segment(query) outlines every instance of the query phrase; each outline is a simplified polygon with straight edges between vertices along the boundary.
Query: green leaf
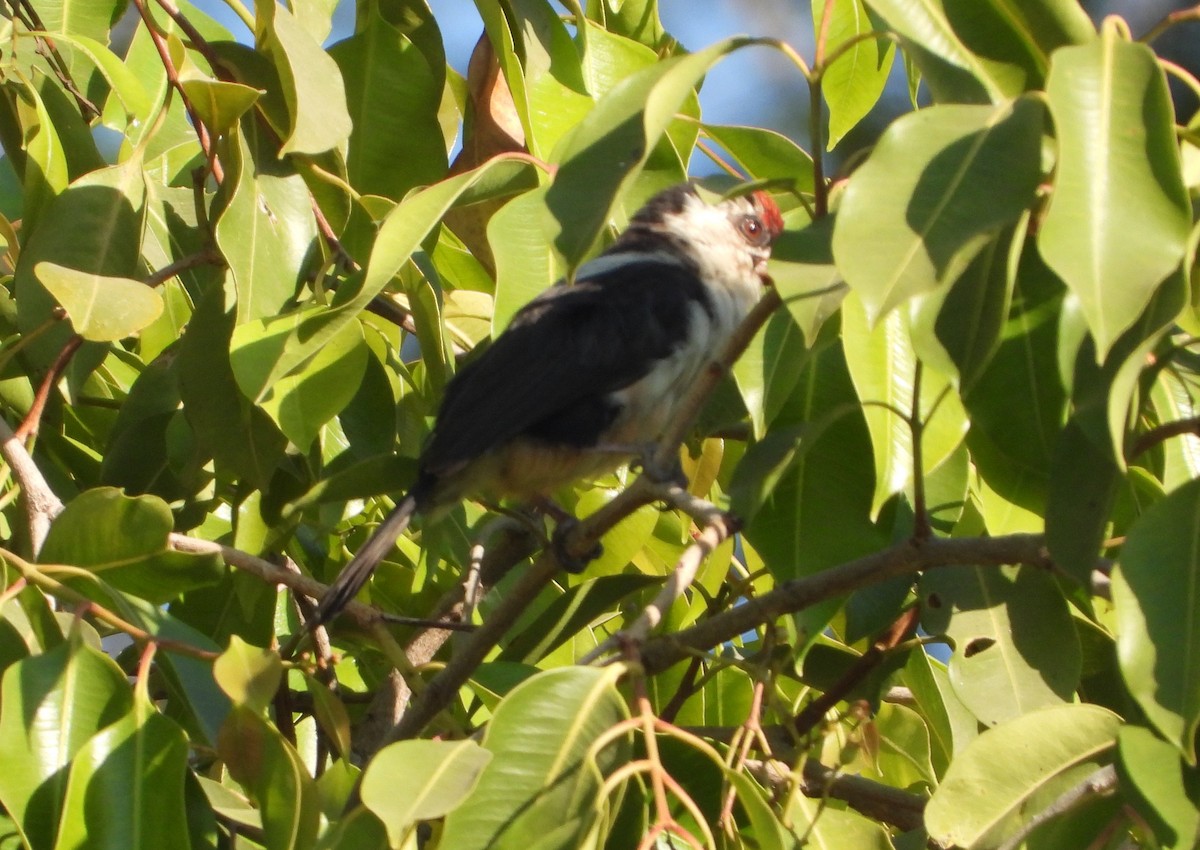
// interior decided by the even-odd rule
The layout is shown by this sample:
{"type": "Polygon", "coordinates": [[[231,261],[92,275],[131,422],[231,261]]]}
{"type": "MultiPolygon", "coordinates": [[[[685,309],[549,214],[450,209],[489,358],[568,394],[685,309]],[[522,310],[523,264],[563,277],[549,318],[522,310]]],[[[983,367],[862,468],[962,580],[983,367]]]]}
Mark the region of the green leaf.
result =
{"type": "MultiPolygon", "coordinates": [[[[219,729],[230,709],[230,702],[214,680],[212,663],[190,655],[164,649],[155,656],[156,669],[169,696],[173,719],[183,724],[193,742],[215,745],[219,729]]],[[[175,615],[180,603],[172,604],[170,613],[160,607],[139,599],[122,599],[124,617],[157,639],[176,642],[211,652],[219,652],[221,647],[207,635],[190,626],[175,615]]],[[[185,598],[190,598],[199,593],[214,595],[225,589],[227,585],[218,585],[199,592],[194,591],[185,598]]],[[[243,579],[248,583],[255,581],[244,575],[243,579]]],[[[226,604],[237,603],[225,597],[226,604]]]]}
{"type": "Polygon", "coordinates": [[[247,644],[235,634],[228,647],[213,664],[213,675],[218,684],[236,705],[260,713],[265,712],[272,702],[282,680],[283,668],[278,653],[247,644]]]}
{"type": "Polygon", "coordinates": [[[360,323],[352,322],[341,326],[309,360],[279,376],[272,346],[273,340],[267,335],[281,326],[289,330],[288,323],[252,322],[235,329],[230,354],[231,365],[240,388],[249,399],[267,412],[294,445],[305,448],[311,444],[322,427],[345,407],[354,396],[366,368],[369,354],[360,323]]]}
{"type": "Polygon", "coordinates": [[[654,49],[622,33],[587,20],[587,26],[581,31],[579,41],[581,48],[581,70],[588,94],[596,101],[618,84],[624,77],[658,61],[659,57],[654,49]]]}
{"type": "Polygon", "coordinates": [[[1055,705],[1071,699],[1081,676],[1081,653],[1078,637],[1066,601],[1051,577],[1035,568],[958,568],[926,572],[920,582],[924,628],[931,634],[946,634],[955,648],[947,669],[957,698],[985,725],[996,725],[1049,705],[1055,705]]]}
{"type": "MultiPolygon", "coordinates": [[[[123,164],[92,172],[79,179],[55,198],[46,211],[47,221],[69,222],[70,226],[38,228],[29,236],[16,270],[15,287],[20,328],[26,333],[41,325],[50,316],[56,302],[34,274],[34,269],[43,262],[100,276],[133,279],[141,274],[140,247],[145,226],[146,186],[141,163],[135,158],[123,164]]],[[[35,361],[47,365],[57,356],[70,332],[69,327],[61,326],[33,340],[28,349],[35,361]]]]}
{"type": "Polygon", "coordinates": [[[890,28],[901,36],[904,51],[920,70],[922,78],[929,86],[936,102],[1000,102],[1025,90],[1027,86],[1027,67],[1032,59],[1025,51],[1006,42],[1011,2],[1003,10],[991,8],[991,3],[973,2],[969,10],[959,9],[961,4],[952,0],[867,0],[868,5],[886,20],[890,28]],[[957,28],[975,18],[990,36],[978,50],[964,43],[964,36],[970,36],[957,28]],[[993,58],[1000,43],[1006,47],[1001,56],[993,58]]]}
{"type": "Polygon", "coordinates": [[[945,667],[935,660],[922,648],[910,653],[904,669],[904,680],[913,695],[915,708],[923,718],[929,733],[931,762],[938,776],[942,777],[956,754],[960,752],[977,736],[978,722],[954,693],[945,667]]]}
{"type": "MultiPolygon", "coordinates": [[[[103,41],[74,32],[53,34],[56,45],[68,45],[73,49],[65,52],[73,58],[80,55],[93,63],[98,71],[112,88],[114,93],[121,102],[127,114],[141,118],[147,115],[152,107],[151,99],[138,76],[124,64],[118,55],[106,47],[103,41]]],[[[72,31],[77,22],[72,20],[72,31]]],[[[106,31],[104,40],[108,40],[106,31]]]]}
{"type": "Polygon", "coordinates": [[[112,277],[65,267],[49,262],[40,262],[34,268],[34,275],[66,311],[76,333],[88,340],[101,342],[116,341],[133,335],[150,325],[163,311],[163,300],[159,293],[145,284],[128,278],[112,277]]]}
{"type": "Polygon", "coordinates": [[[981,734],[952,764],[940,786],[935,791],[925,811],[925,823],[931,837],[947,846],[994,847],[1062,793],[1094,772],[1098,764],[1114,746],[1121,718],[1102,707],[1091,705],[1063,705],[1030,712],[981,734]]]}
{"type": "Polygon", "coordinates": [[[806,227],[791,227],[792,215],[784,215],[789,226],[775,243],[768,266],[772,281],[790,315],[800,328],[810,346],[815,345],[820,329],[828,318],[834,315],[848,291],[834,263],[831,244],[835,217],[826,217],[815,221],[806,227]]]}
{"type": "MultiPolygon", "coordinates": [[[[111,586],[151,602],[164,603],[193,588],[215,583],[223,575],[224,567],[216,556],[176,552],[167,541],[173,526],[173,517],[168,505],[156,496],[127,497],[115,488],[101,487],[85,491],[70,502],[53,522],[39,556],[40,562],[46,564],[67,564],[85,568],[111,586]]],[[[80,582],[80,588],[87,591],[86,585],[80,582]]]]}
{"type": "MultiPolygon", "coordinates": [[[[827,67],[822,77],[822,91],[830,112],[827,149],[832,151],[841,139],[863,119],[880,99],[891,70],[895,51],[894,44],[888,39],[876,37],[861,40],[850,46],[827,67]]],[[[852,39],[866,35],[876,29],[862,0],[845,0],[831,4],[821,0],[812,4],[814,31],[818,31],[823,14],[832,14],[828,24],[825,52],[827,57],[839,50],[852,39]]]]}
{"type": "Polygon", "coordinates": [[[1055,448],[1046,508],[1046,544],[1054,563],[1083,586],[1090,587],[1092,573],[1097,565],[1112,507],[1121,479],[1121,472],[1107,451],[1101,449],[1082,429],[1076,419],[1072,418],[1064,429],[1055,448]]]}
{"type": "Polygon", "coordinates": [[[1194,616],[1200,605],[1200,590],[1195,579],[1200,573],[1200,480],[1187,483],[1147,510],[1129,531],[1120,556],[1120,567],[1113,572],[1112,592],[1117,621],[1117,648],[1122,674],[1130,692],[1158,732],[1177,747],[1190,764],[1196,764],[1195,736],[1200,724],[1200,669],[1192,660],[1200,649],[1200,621],[1194,616]]]}
{"type": "Polygon", "coordinates": [[[70,35],[82,35],[100,43],[106,43],[111,29],[118,21],[125,9],[125,4],[120,0],[47,0],[38,4],[38,13],[48,32],[70,35]]]}
{"type": "Polygon", "coordinates": [[[619,739],[595,754],[591,749],[597,738],[628,716],[623,700],[614,688],[616,670],[570,667],[542,672],[515,687],[497,708],[484,736],[483,747],[494,755],[471,795],[446,817],[441,843],[457,850],[511,850],[535,845],[541,850],[575,850],[595,819],[595,797],[603,777],[628,758],[627,739],[619,739]],[[547,824],[556,824],[555,832],[547,836],[547,824]]]}
{"type": "MultiPolygon", "coordinates": [[[[535,664],[564,642],[571,639],[604,613],[613,610],[623,599],[648,587],[661,583],[657,577],[634,574],[603,575],[574,586],[557,598],[521,630],[502,651],[499,660],[535,664]]],[[[606,536],[606,551],[609,542],[606,536]]]]}
{"type": "Polygon", "coordinates": [[[345,86],[338,66],[286,8],[271,3],[270,14],[264,14],[258,6],[259,16],[256,28],[259,45],[272,59],[278,71],[288,109],[289,125],[280,153],[318,154],[339,146],[350,136],[352,121],[347,108],[345,86]]]}
{"type": "Polygon", "coordinates": [[[891,850],[892,846],[887,830],[880,824],[851,809],[838,809],[822,805],[823,800],[808,798],[801,794],[795,794],[790,797],[784,817],[796,834],[805,834],[809,836],[808,844],[815,848],[855,848],[859,850],[891,850]]]}
{"type": "Polygon", "coordinates": [[[833,237],[833,255],[848,284],[862,296],[872,323],[908,298],[953,282],[1001,227],[1017,220],[1033,200],[1040,177],[1040,152],[1043,112],[1040,100],[1024,98],[1001,106],[936,106],[906,115],[889,127],[864,165],[852,175],[840,205],[833,237]]]}
{"type": "Polygon", "coordinates": [[[875,517],[886,499],[909,486],[915,474],[927,475],[947,458],[961,442],[969,424],[957,395],[948,380],[918,363],[904,318],[898,313],[891,313],[871,330],[861,301],[852,293],[842,306],[844,348],[849,369],[871,434],[875,463],[875,488],[871,514],[875,517]],[[916,471],[912,428],[906,419],[914,415],[914,404],[918,416],[923,423],[922,468],[916,471]]]}
{"type": "Polygon", "coordinates": [[[355,35],[334,45],[329,51],[341,70],[349,96],[348,111],[353,122],[346,165],[349,182],[360,192],[399,200],[412,188],[436,181],[445,174],[448,159],[437,120],[445,79],[445,63],[434,64],[400,29],[384,19],[380,4],[371,4],[362,13],[363,18],[355,35]]]}
{"type": "Polygon", "coordinates": [[[965,395],[971,392],[976,381],[1000,346],[1003,328],[1008,317],[1024,242],[1028,216],[1024,216],[1015,226],[1003,228],[971,262],[960,276],[948,287],[917,297],[912,316],[913,343],[919,357],[946,374],[957,375],[960,392],[965,395]]]}
{"type": "Polygon", "coordinates": [[[239,130],[225,147],[229,169],[224,186],[230,193],[225,207],[216,225],[216,241],[226,260],[236,288],[238,324],[273,316],[296,296],[300,270],[316,232],[311,220],[311,200],[302,179],[293,173],[280,174],[278,165],[265,168],[259,164],[263,153],[256,158],[247,138],[239,130]]]}
{"type": "Polygon", "coordinates": [[[1190,202],[1183,183],[1172,108],[1163,73],[1152,51],[1145,45],[1127,42],[1108,24],[1099,40],[1083,46],[1065,48],[1055,53],[1047,83],[1047,95],[1058,138],[1058,164],[1051,201],[1038,236],[1038,245],[1048,265],[1063,279],[1079,299],[1096,344],[1096,359],[1102,360],[1120,334],[1141,315],[1159,285],[1183,258],[1191,222],[1190,202]]]}
{"type": "Polygon", "coordinates": [[[730,489],[733,512],[746,520],[746,536],[777,580],[806,575],[872,551],[884,543],[869,518],[874,481],[870,437],[839,345],[821,347],[806,363],[786,408],[763,440],[752,447],[737,468],[730,489]]]}
{"type": "Polygon", "coordinates": [[[181,79],[180,84],[185,94],[203,123],[215,133],[224,134],[230,131],[244,114],[252,108],[262,94],[260,90],[238,83],[195,76],[181,79]]]}
{"type": "Polygon", "coordinates": [[[22,659],[8,667],[0,684],[0,737],[5,743],[5,770],[0,771],[0,802],[13,818],[26,843],[33,848],[51,848],[61,819],[70,763],[96,732],[128,714],[132,706],[132,693],[124,674],[110,658],[75,638],[40,655],[22,659]]]}
{"type": "Polygon", "coordinates": [[[155,848],[189,846],[183,782],[188,769],[188,743],[180,727],[162,715],[142,695],[129,713],[94,736],[81,748],[71,766],[63,807],[63,819],[54,850],[151,850],[155,848]]]}
{"type": "MultiPolygon", "coordinates": [[[[1200,409],[1192,392],[1189,378],[1185,372],[1170,366],[1157,374],[1150,396],[1158,424],[1189,419],[1200,416],[1200,409]]],[[[1172,490],[1189,481],[1200,477],[1200,435],[1185,434],[1162,443],[1163,459],[1162,485],[1168,490],[1172,490]]]]}
{"type": "Polygon", "coordinates": [[[759,850],[785,850],[796,845],[794,838],[785,828],[767,800],[765,791],[761,788],[746,774],[740,771],[730,770],[725,775],[737,796],[737,800],[748,819],[755,847],[759,850]]]}
{"type": "Polygon", "coordinates": [[[704,76],[723,56],[754,42],[744,37],[729,39],[688,55],[666,59],[627,77],[613,89],[593,108],[555,150],[559,168],[546,199],[554,220],[550,225],[552,241],[572,269],[580,264],[610,220],[617,205],[642,170],[676,114],[704,76]]]}
{"type": "MultiPolygon", "coordinates": [[[[558,11],[544,0],[511,0],[512,14],[511,32],[528,101],[528,120],[525,126],[527,147],[534,156],[548,158],[562,137],[582,119],[593,104],[586,87],[579,51],[558,11]]],[[[513,67],[511,63],[506,69],[506,78],[511,84],[513,67]]],[[[489,27],[489,35],[496,31],[489,27]]]]}
{"type": "Polygon", "coordinates": [[[1003,533],[1019,523],[1006,520],[1001,513],[1031,512],[1039,516],[1035,529],[1041,531],[1054,447],[1066,418],[1068,399],[1057,364],[1064,334],[1059,321],[1063,305],[1061,286],[1045,269],[1035,251],[1024,252],[1010,316],[1003,329],[999,348],[963,399],[972,425],[967,440],[973,461],[985,485],[998,499],[985,498],[984,508],[990,533],[1003,533]],[[1013,398],[1025,399],[1023,405],[1013,405],[1013,398]],[[994,511],[994,501],[1004,502],[994,511]]]}
{"type": "Polygon", "coordinates": [[[804,335],[790,316],[782,312],[776,312],[754,337],[732,368],[732,374],[750,418],[755,439],[762,439],[769,424],[784,407],[804,368],[807,357],[807,347],[804,335]]]}
{"type": "Polygon", "coordinates": [[[36,234],[41,219],[51,203],[67,185],[69,181],[66,156],[59,133],[36,87],[27,83],[6,82],[3,87],[5,101],[11,101],[11,107],[4,110],[0,130],[4,133],[7,156],[14,164],[17,178],[21,183],[22,229],[25,234],[36,234]]]}
{"type": "Polygon", "coordinates": [[[363,775],[360,793],[364,804],[386,824],[393,845],[399,846],[403,837],[417,821],[442,818],[462,804],[475,788],[482,772],[493,759],[493,754],[470,740],[452,742],[440,741],[410,740],[391,744],[378,752],[372,759],[363,775]]]}
{"type": "Polygon", "coordinates": [[[316,785],[297,753],[275,728],[248,705],[237,705],[231,712],[221,730],[217,751],[233,778],[251,793],[261,813],[264,842],[267,850],[306,850],[315,846],[321,813],[316,785]]]}
{"type": "Polygon", "coordinates": [[[1118,734],[1118,764],[1123,792],[1132,799],[1141,814],[1150,821],[1163,847],[1184,850],[1194,845],[1195,838],[1200,832],[1200,812],[1195,797],[1197,770],[1184,765],[1174,747],[1154,734],[1150,729],[1141,726],[1123,725],[1118,734]]]}
{"type": "Polygon", "coordinates": [[[524,160],[498,156],[475,169],[449,178],[410,195],[394,207],[383,220],[368,263],[366,275],[361,289],[345,307],[361,309],[390,282],[453,205],[464,205],[512,193],[535,184],[531,166],[524,160]]]}
{"type": "Polygon", "coordinates": [[[215,286],[198,305],[181,340],[179,350],[179,380],[185,415],[194,430],[201,447],[216,461],[218,470],[244,480],[255,487],[266,487],[287,446],[287,439],[262,410],[252,406],[239,389],[228,359],[228,353],[234,320],[233,311],[225,313],[225,291],[215,286]]]}
{"type": "MultiPolygon", "coordinates": [[[[727,125],[702,124],[701,128],[704,134],[720,145],[750,178],[762,180],[790,180],[795,191],[812,192],[812,158],[792,140],[780,133],[765,128],[727,125]]],[[[785,231],[790,231],[795,224],[788,219],[785,231]]],[[[780,244],[777,240],[773,250],[773,256],[778,254],[780,244]]]]}
{"type": "Polygon", "coordinates": [[[510,201],[493,215],[487,225],[487,241],[492,247],[496,268],[496,296],[491,325],[493,334],[500,333],[519,309],[562,277],[562,269],[554,250],[542,231],[548,184],[525,193],[510,201]]]}

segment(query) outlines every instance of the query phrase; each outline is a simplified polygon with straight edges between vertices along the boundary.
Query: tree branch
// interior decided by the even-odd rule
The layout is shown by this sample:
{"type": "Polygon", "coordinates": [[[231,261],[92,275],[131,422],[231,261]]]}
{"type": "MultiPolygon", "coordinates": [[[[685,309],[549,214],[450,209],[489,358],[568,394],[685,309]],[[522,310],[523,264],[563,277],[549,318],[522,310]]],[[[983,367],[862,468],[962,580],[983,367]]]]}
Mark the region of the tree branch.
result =
{"type": "Polygon", "coordinates": [[[399,724],[394,727],[380,746],[396,741],[414,737],[439,713],[452,701],[460,688],[528,606],[554,578],[561,569],[556,558],[548,551],[544,551],[520,577],[516,584],[446,665],[429,683],[425,691],[414,698],[399,724]]]}
{"type": "Polygon", "coordinates": [[[932,538],[922,541],[906,541],[889,548],[828,569],[814,575],[791,580],[763,595],[746,599],[742,604],[675,634],[651,638],[641,649],[642,662],[648,674],[660,672],[697,650],[705,651],[773,621],[779,616],[803,610],[818,602],[838,597],[897,576],[908,575],[931,568],[951,566],[997,566],[1009,564],[1029,564],[1049,568],[1051,564],[1042,535],[1015,534],[993,538],[932,538]]]}
{"type": "Polygon", "coordinates": [[[1038,826],[1085,804],[1091,797],[1106,796],[1116,791],[1118,780],[1115,766],[1110,764],[1095,771],[1078,784],[1068,789],[1047,806],[1022,823],[1020,829],[1006,840],[997,850],[1017,850],[1038,826]]]}
{"type": "Polygon", "coordinates": [[[185,270],[203,265],[225,265],[225,261],[222,255],[212,248],[207,248],[174,261],[148,275],[144,282],[151,288],[155,288],[185,270]]]}
{"type": "Polygon", "coordinates": [[[62,509],[63,504],[50,487],[23,443],[4,420],[0,418],[0,453],[9,466],[23,494],[29,526],[30,550],[35,558],[40,549],[53,519],[62,509]]]}
{"type": "MultiPolygon", "coordinates": [[[[328,591],[327,586],[306,575],[292,572],[267,560],[225,545],[171,532],[168,540],[171,547],[177,551],[198,554],[216,554],[227,564],[256,576],[269,584],[286,586],[296,593],[319,599],[328,591]]],[[[385,619],[379,611],[371,606],[356,602],[350,602],[345,609],[347,617],[363,630],[369,631],[385,619]]],[[[452,622],[432,621],[420,618],[405,618],[389,617],[389,622],[457,630],[471,630],[471,626],[452,622]]]]}

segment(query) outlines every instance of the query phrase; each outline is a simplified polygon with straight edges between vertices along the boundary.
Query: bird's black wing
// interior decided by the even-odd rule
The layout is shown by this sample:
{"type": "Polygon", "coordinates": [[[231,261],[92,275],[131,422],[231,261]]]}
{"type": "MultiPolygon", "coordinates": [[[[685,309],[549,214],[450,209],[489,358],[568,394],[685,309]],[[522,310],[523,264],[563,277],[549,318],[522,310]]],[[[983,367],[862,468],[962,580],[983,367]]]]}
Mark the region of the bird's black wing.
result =
{"type": "Polygon", "coordinates": [[[685,267],[665,261],[632,260],[570,286],[557,286],[543,293],[518,312],[509,326],[480,357],[466,365],[450,382],[431,439],[423,455],[422,468],[436,476],[522,435],[560,445],[591,446],[617,413],[607,396],[645,376],[656,362],[668,356],[686,341],[691,305],[697,304],[711,313],[712,307],[704,287],[685,267]]]}

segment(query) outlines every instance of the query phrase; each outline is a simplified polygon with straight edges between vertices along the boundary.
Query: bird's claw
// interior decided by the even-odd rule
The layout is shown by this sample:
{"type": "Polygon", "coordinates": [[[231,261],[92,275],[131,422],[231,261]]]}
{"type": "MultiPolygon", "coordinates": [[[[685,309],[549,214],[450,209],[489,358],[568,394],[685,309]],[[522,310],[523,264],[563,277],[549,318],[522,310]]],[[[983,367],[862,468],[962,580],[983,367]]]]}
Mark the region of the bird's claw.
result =
{"type": "Polygon", "coordinates": [[[656,484],[673,485],[686,489],[689,483],[677,453],[672,455],[670,460],[664,464],[657,463],[656,458],[658,447],[656,443],[649,443],[639,452],[636,458],[630,465],[631,469],[640,471],[656,484]]]}
{"type": "Polygon", "coordinates": [[[569,517],[559,521],[551,539],[551,547],[557,560],[564,570],[572,574],[581,574],[590,562],[600,557],[603,553],[603,547],[599,542],[595,543],[591,549],[581,555],[575,553],[570,545],[572,533],[578,524],[578,520],[573,517],[569,517]]]}

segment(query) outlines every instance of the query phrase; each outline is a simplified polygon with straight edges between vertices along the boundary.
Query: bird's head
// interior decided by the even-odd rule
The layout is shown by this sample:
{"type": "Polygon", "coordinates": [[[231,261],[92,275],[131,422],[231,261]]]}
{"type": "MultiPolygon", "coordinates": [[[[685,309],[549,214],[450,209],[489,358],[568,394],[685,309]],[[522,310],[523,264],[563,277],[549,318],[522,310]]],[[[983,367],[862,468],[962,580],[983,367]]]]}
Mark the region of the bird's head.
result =
{"type": "Polygon", "coordinates": [[[783,230],[783,220],[779,208],[768,193],[759,191],[710,204],[702,199],[693,184],[682,184],[660,192],[645,204],[632,218],[628,228],[611,248],[611,252],[639,251],[668,253],[684,264],[709,285],[729,288],[741,298],[756,298],[760,287],[767,281],[766,266],[773,244],[783,230]]]}

